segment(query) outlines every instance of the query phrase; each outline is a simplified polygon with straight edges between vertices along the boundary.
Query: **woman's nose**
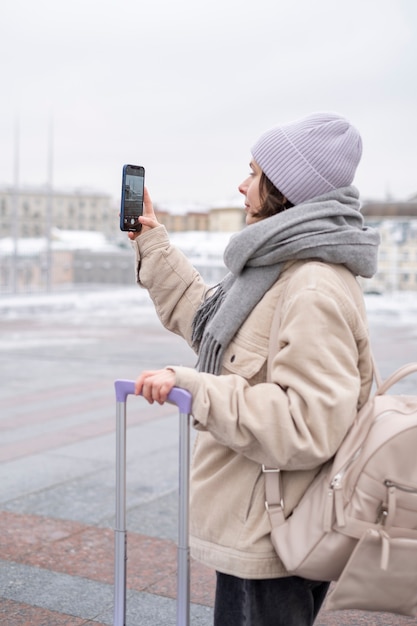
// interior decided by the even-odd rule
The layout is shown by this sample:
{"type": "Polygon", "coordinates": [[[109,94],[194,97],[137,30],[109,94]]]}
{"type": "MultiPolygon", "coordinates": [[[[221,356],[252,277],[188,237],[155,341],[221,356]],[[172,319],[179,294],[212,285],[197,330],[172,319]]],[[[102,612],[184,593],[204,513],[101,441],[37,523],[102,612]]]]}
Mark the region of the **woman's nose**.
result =
{"type": "Polygon", "coordinates": [[[239,192],[244,195],[246,195],[248,186],[247,182],[248,182],[246,178],[243,182],[242,181],[238,187],[239,192]]]}

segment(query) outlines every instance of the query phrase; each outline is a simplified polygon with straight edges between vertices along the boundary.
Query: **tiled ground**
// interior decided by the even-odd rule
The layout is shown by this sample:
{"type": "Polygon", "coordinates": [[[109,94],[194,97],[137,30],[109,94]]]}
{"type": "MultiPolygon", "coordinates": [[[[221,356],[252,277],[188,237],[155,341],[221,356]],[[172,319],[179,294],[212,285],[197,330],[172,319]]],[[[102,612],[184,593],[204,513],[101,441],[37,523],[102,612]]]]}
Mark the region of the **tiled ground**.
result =
{"type": "Polygon", "coordinates": [[[0,623],[12,626],[82,626],[90,624],[96,626],[107,626],[94,620],[86,620],[69,615],[66,615],[26,604],[16,602],[9,600],[0,600],[0,623]]]}
{"type": "MultiPolygon", "coordinates": [[[[3,324],[0,330],[0,361],[2,380],[0,401],[0,624],[6,626],[113,626],[114,482],[114,378],[135,375],[143,368],[164,366],[168,353],[175,354],[175,361],[187,364],[188,357],[173,335],[163,335],[151,320],[145,330],[143,314],[141,310],[122,324],[119,318],[114,323],[86,316],[80,325],[71,317],[36,322],[31,314],[27,319],[3,324]],[[132,332],[138,333],[140,341],[132,342],[132,332]]],[[[127,626],[166,626],[175,624],[176,552],[175,540],[177,443],[173,408],[143,405],[137,410],[133,400],[129,408],[128,485],[129,517],[127,583],[127,626]]],[[[373,327],[376,355],[384,376],[406,361],[416,360],[417,338],[414,324],[409,327],[373,327]]],[[[191,574],[191,626],[211,626],[215,573],[192,561],[191,574]]],[[[332,613],[322,610],[315,626],[413,626],[417,620],[394,615],[346,611],[332,613]]],[[[410,381],[408,390],[415,390],[415,381],[410,381]]]]}
{"type": "MultiPolygon", "coordinates": [[[[88,526],[80,523],[6,512],[0,512],[1,558],[6,561],[33,566],[58,573],[81,577],[103,583],[113,584],[114,576],[114,533],[111,529],[88,526]]],[[[128,532],[127,547],[128,560],[127,571],[127,588],[172,598],[176,597],[176,546],[174,542],[128,532]]],[[[208,606],[213,604],[214,576],[212,571],[193,561],[191,568],[191,602],[208,606]]]]}
{"type": "MultiPolygon", "coordinates": [[[[32,515],[24,515],[0,511],[1,557],[3,561],[49,571],[57,576],[66,575],[109,585],[113,584],[114,533],[111,529],[94,527],[76,522],[60,520],[32,515]]],[[[176,547],[174,542],[135,533],[128,533],[128,547],[127,588],[131,590],[173,599],[176,595],[176,547]]],[[[0,623],[11,626],[80,626],[85,624],[106,625],[98,619],[85,619],[63,612],[53,611],[42,607],[8,598],[1,598],[0,603],[0,623]]],[[[416,620],[404,617],[348,611],[332,613],[323,610],[316,626],[377,626],[411,626],[416,620]]],[[[214,599],[214,573],[198,563],[191,561],[191,601],[196,604],[211,607],[214,599]]],[[[74,605],[77,600],[74,596],[74,605]]]]}

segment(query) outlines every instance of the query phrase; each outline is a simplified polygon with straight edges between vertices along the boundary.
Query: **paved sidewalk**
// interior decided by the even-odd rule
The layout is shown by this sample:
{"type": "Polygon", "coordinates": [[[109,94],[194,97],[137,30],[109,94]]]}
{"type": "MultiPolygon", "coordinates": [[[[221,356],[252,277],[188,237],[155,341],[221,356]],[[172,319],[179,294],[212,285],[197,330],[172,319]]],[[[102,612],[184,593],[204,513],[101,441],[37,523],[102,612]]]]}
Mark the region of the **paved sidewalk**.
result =
{"type": "MultiPolygon", "coordinates": [[[[142,369],[162,366],[173,361],[192,366],[195,358],[179,339],[161,330],[150,307],[121,292],[126,309],[112,311],[110,301],[96,310],[77,308],[57,311],[54,304],[22,308],[20,315],[6,314],[0,327],[0,363],[2,384],[0,394],[0,623],[10,626],[113,625],[113,564],[115,472],[115,402],[113,384],[115,378],[134,378],[142,369]]],[[[178,441],[178,423],[174,406],[149,406],[141,398],[128,398],[127,491],[128,515],[128,582],[127,625],[175,625],[178,441]]],[[[375,319],[372,326],[375,352],[384,375],[404,361],[417,359],[417,336],[413,326],[388,326],[375,319]]],[[[214,572],[192,561],[191,584],[191,623],[196,626],[212,625],[214,586],[214,572]]],[[[417,621],[396,616],[355,612],[330,613],[323,610],[317,622],[318,626],[348,626],[364,624],[368,626],[410,626],[417,621]]]]}

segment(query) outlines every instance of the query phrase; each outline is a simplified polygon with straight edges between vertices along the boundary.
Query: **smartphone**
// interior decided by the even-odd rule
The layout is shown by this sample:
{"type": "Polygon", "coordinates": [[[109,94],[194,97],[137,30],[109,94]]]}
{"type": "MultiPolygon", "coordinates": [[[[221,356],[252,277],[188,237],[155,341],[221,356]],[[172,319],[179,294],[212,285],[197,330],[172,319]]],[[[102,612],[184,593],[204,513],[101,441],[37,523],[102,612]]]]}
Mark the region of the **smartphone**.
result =
{"type": "Polygon", "coordinates": [[[127,231],[139,232],[142,226],[138,219],[143,213],[144,180],[145,174],[144,167],[130,164],[123,165],[122,180],[121,202],[120,215],[120,230],[127,231]]]}

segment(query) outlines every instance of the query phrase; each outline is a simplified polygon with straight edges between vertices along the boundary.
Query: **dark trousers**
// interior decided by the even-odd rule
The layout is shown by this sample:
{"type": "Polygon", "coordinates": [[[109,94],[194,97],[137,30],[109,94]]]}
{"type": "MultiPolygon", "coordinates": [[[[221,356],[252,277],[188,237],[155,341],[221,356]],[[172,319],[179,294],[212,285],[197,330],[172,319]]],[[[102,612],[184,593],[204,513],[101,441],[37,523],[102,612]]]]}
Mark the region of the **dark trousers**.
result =
{"type": "Polygon", "coordinates": [[[329,582],[320,582],[307,580],[296,576],[272,579],[254,580],[242,579],[217,572],[217,580],[214,615],[214,626],[312,626],[326,595],[329,586],[329,582]]]}

